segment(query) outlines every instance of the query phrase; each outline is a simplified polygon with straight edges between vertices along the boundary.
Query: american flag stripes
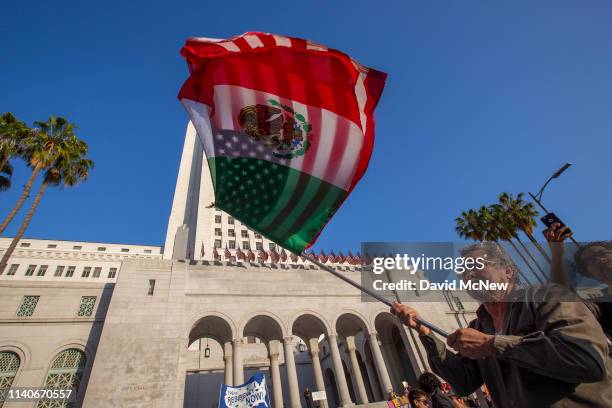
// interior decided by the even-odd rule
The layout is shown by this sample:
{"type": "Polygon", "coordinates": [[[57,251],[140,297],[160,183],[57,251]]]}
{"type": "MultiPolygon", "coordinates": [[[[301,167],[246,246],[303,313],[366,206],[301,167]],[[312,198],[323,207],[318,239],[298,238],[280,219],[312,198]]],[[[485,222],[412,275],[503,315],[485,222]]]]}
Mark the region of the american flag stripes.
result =
{"type": "Polygon", "coordinates": [[[179,93],[179,98],[187,110],[204,146],[214,185],[216,205],[264,236],[293,252],[300,253],[314,242],[320,232],[364,174],[371,154],[374,138],[374,121],[373,112],[383,90],[386,74],[364,67],[343,53],[305,40],[271,34],[250,32],[228,40],[219,40],[196,38],[188,40],[181,52],[188,62],[191,74],[179,93]]]}

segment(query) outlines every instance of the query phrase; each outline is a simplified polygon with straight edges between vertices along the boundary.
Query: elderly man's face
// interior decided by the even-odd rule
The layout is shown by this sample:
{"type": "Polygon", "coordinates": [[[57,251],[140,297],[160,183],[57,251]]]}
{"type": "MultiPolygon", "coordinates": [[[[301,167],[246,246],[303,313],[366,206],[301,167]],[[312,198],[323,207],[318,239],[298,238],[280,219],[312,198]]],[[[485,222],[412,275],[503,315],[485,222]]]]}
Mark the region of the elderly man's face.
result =
{"type": "Polygon", "coordinates": [[[580,260],[584,265],[588,272],[588,275],[604,283],[612,284],[612,250],[600,245],[593,245],[585,250],[580,256],[580,260]]]}
{"type": "Polygon", "coordinates": [[[502,301],[511,289],[514,270],[509,266],[504,266],[494,259],[488,259],[483,250],[475,250],[468,253],[464,254],[464,258],[471,258],[475,259],[480,257],[484,259],[484,268],[480,269],[474,268],[467,270],[462,274],[462,278],[465,282],[472,281],[488,281],[491,283],[511,283],[508,286],[508,291],[494,290],[469,290],[468,293],[477,300],[483,302],[495,302],[502,301]]]}

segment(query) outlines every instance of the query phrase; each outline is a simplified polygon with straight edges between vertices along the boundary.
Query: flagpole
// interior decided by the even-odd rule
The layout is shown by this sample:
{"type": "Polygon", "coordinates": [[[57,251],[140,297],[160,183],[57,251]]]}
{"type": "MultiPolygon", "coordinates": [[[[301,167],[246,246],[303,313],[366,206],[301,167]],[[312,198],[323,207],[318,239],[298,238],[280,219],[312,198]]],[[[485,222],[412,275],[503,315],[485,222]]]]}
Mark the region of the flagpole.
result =
{"type": "MultiPolygon", "coordinates": [[[[311,255],[306,253],[298,254],[294,252],[296,255],[301,256],[328,272],[363,292],[371,296],[377,300],[390,307],[392,307],[392,303],[377,293],[367,288],[362,286],[330,267],[322,263],[317,259],[311,255]]],[[[437,326],[429,322],[417,317],[416,322],[428,328],[438,334],[444,337],[448,337],[449,333],[448,333],[437,326]]]]}

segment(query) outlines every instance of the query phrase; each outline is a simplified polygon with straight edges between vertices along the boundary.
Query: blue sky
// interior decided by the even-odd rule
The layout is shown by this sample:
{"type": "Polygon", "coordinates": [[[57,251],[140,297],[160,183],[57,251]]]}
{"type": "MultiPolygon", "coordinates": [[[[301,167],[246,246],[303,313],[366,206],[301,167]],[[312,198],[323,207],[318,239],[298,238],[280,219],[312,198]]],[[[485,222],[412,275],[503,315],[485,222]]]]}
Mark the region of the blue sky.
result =
{"type": "MultiPolygon", "coordinates": [[[[7,2],[0,16],[0,79],[0,111],[11,111],[29,123],[52,114],[65,116],[78,125],[80,136],[88,142],[96,167],[87,183],[69,190],[49,189],[25,236],[45,238],[163,245],[187,118],[175,96],[188,73],[178,50],[189,36],[229,37],[247,31],[265,31],[306,38],[342,50],[364,64],[389,73],[387,85],[376,113],[376,144],[367,174],[318,240],[316,249],[357,249],[361,241],[455,241],[454,218],[463,210],[494,202],[500,192],[536,191],[549,175],[567,160],[575,165],[550,185],[543,201],[574,229],[579,240],[609,239],[611,230],[612,174],[612,3],[607,1],[477,2],[231,2],[184,1],[175,3],[148,0],[124,2],[7,2]]],[[[29,173],[17,162],[13,190],[0,194],[0,216],[9,211],[29,173]]],[[[14,234],[17,222],[6,232],[14,234]]]]}

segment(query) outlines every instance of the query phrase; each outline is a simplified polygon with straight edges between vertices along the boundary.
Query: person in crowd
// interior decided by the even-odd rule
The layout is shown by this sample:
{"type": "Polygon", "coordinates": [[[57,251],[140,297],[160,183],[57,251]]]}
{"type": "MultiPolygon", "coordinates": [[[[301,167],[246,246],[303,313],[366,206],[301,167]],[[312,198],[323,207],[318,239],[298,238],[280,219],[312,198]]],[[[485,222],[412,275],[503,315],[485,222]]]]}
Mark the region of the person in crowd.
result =
{"type": "MultiPolygon", "coordinates": [[[[574,264],[576,271],[586,277],[591,278],[606,285],[601,297],[592,299],[597,307],[594,311],[608,338],[612,341],[612,241],[597,241],[580,246],[574,254],[574,264]]],[[[551,265],[550,281],[571,288],[572,280],[565,266],[565,246],[563,241],[568,238],[567,227],[555,222],[550,227],[543,231],[544,236],[549,244],[552,258],[551,265]]]]}
{"type": "Polygon", "coordinates": [[[411,408],[432,408],[432,402],[429,394],[422,390],[418,388],[414,388],[409,391],[408,396],[408,400],[411,408]]]}
{"type": "Polygon", "coordinates": [[[389,391],[387,395],[387,401],[391,401],[397,398],[399,398],[398,397],[397,393],[393,390],[391,391],[389,391]]]}
{"type": "Polygon", "coordinates": [[[433,371],[449,382],[459,395],[468,395],[486,383],[496,408],[515,407],[612,407],[612,380],[609,374],[610,367],[605,336],[601,327],[589,309],[581,302],[561,302],[557,300],[565,294],[565,289],[558,285],[546,285],[521,288],[518,284],[518,269],[512,260],[497,243],[483,242],[465,248],[461,253],[464,258],[484,259],[481,270],[475,267],[463,273],[462,279],[467,282],[485,280],[505,285],[505,289],[492,291],[470,291],[470,295],[481,303],[476,313],[477,317],[469,325],[450,334],[446,342],[452,351],[424,325],[420,324],[418,311],[410,306],[394,303],[390,310],[405,324],[418,331],[433,371]]]}
{"type": "Polygon", "coordinates": [[[481,388],[482,393],[484,397],[486,405],[485,407],[480,407],[479,403],[474,405],[481,408],[494,408],[494,406],[490,392],[485,383],[481,388]]]}
{"type": "Polygon", "coordinates": [[[402,386],[403,391],[402,395],[407,396],[410,389],[410,386],[408,382],[404,380],[401,384],[402,386]]]}
{"type": "Polygon", "coordinates": [[[313,406],[312,393],[309,387],[307,387],[304,392],[304,398],[306,402],[308,408],[312,408],[313,406]]]}
{"type": "Polygon", "coordinates": [[[444,394],[441,389],[441,383],[434,373],[426,372],[419,376],[418,380],[417,380],[419,388],[428,393],[431,398],[432,406],[434,408],[454,408],[454,405],[451,399],[444,394]]]}
{"type": "Polygon", "coordinates": [[[471,408],[487,408],[492,407],[492,404],[488,404],[488,406],[482,407],[480,407],[480,406],[477,399],[472,396],[468,396],[470,397],[467,397],[467,406],[471,408]]]}
{"type": "Polygon", "coordinates": [[[464,399],[459,397],[455,392],[451,390],[450,392],[446,394],[447,397],[451,399],[453,403],[455,408],[467,408],[469,407],[464,399]]]}

